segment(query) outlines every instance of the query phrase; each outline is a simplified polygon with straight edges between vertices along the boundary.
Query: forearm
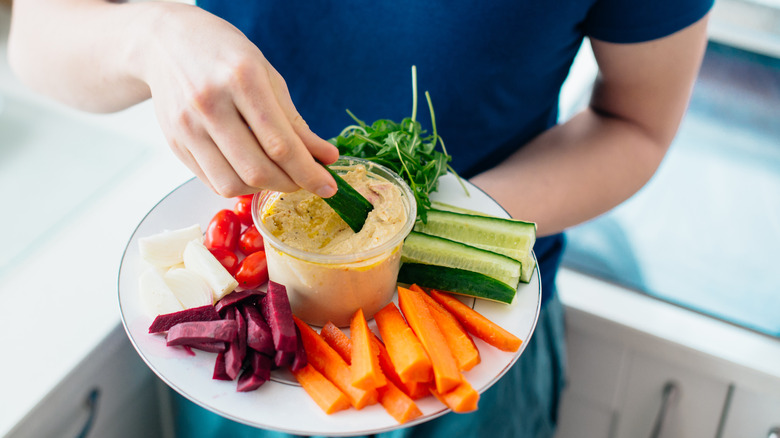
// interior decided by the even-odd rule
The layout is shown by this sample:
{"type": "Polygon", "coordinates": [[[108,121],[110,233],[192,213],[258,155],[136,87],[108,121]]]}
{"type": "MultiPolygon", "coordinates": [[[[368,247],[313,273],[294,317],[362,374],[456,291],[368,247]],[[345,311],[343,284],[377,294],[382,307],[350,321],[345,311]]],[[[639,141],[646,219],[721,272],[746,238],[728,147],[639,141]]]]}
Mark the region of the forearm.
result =
{"type": "Polygon", "coordinates": [[[646,183],[657,169],[674,137],[686,109],[707,41],[706,30],[707,16],[692,25],[669,36],[648,42],[632,44],[617,44],[594,40],[590,41],[600,70],[589,108],[565,123],[552,128],[530,142],[499,166],[475,177],[473,181],[502,204],[516,218],[536,221],[540,235],[556,233],[604,213],[630,197],[646,183]]]}
{"type": "Polygon", "coordinates": [[[111,3],[100,0],[76,1],[54,1],[20,0],[14,4],[9,46],[9,60],[16,74],[30,87],[73,107],[90,111],[105,112],[118,110],[146,99],[150,96],[149,88],[139,76],[143,58],[138,54],[151,38],[148,31],[155,15],[149,12],[158,5],[150,3],[126,4],[111,3]]]}
{"type": "Polygon", "coordinates": [[[644,185],[655,171],[663,158],[667,145],[649,136],[639,127],[621,119],[598,114],[589,108],[564,124],[554,127],[533,140],[500,165],[473,178],[472,181],[499,202],[514,218],[537,222],[539,235],[553,234],[602,214],[627,199],[644,185]]]}
{"type": "Polygon", "coordinates": [[[14,71],[33,88],[76,108],[105,112],[121,109],[152,96],[159,124],[174,154],[216,193],[228,197],[269,189],[288,192],[303,188],[326,198],[336,192],[335,181],[320,163],[332,163],[338,158],[338,149],[311,131],[294,106],[284,80],[265,58],[257,46],[232,24],[195,6],[170,2],[116,3],[106,0],[18,0],[14,5],[9,55],[14,71]]]}

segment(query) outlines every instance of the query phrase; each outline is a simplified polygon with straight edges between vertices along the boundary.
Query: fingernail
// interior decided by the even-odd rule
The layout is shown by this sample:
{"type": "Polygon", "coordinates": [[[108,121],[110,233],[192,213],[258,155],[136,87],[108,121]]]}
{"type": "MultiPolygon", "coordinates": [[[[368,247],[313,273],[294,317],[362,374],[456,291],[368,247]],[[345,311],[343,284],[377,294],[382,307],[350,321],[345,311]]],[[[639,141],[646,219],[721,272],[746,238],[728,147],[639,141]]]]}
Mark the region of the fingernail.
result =
{"type": "Polygon", "coordinates": [[[324,198],[328,198],[336,194],[337,189],[335,187],[328,185],[324,185],[319,188],[316,192],[316,194],[320,197],[324,198]]]}

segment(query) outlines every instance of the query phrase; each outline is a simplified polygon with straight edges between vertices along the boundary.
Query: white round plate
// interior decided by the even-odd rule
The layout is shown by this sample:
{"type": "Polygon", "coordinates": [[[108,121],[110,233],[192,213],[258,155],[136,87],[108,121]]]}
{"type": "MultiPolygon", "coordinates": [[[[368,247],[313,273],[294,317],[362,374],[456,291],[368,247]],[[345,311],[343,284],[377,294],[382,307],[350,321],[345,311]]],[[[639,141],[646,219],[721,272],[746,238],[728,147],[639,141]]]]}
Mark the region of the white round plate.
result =
{"type": "MultiPolygon", "coordinates": [[[[197,351],[194,356],[179,347],[166,347],[164,336],[148,334],[148,328],[154,318],[143,311],[138,290],[138,277],[146,265],[139,255],[138,238],[199,223],[204,230],[217,210],[233,207],[235,200],[222,198],[212,192],[197,179],[192,179],[177,188],[159,202],[144,218],[135,230],[125,250],[119,272],[118,293],[122,321],[130,340],[141,357],[154,372],[173,389],[197,404],[226,418],[255,427],[305,435],[348,436],[379,433],[424,422],[450,411],[431,395],[416,402],[424,415],[401,426],[378,404],[359,410],[349,409],[330,415],[325,414],[296,382],[290,382],[289,372],[273,371],[271,379],[255,391],[244,393],[236,391],[236,382],[213,380],[212,376],[216,354],[197,351]]],[[[541,287],[537,268],[528,284],[521,284],[512,305],[481,300],[463,299],[478,311],[524,341],[517,353],[503,352],[475,338],[481,357],[481,363],[463,375],[480,394],[497,381],[516,361],[523,351],[535,328],[540,309],[541,287]]],[[[469,192],[468,197],[460,184],[452,175],[443,176],[433,200],[497,216],[509,216],[492,198],[464,180],[469,192]]]]}

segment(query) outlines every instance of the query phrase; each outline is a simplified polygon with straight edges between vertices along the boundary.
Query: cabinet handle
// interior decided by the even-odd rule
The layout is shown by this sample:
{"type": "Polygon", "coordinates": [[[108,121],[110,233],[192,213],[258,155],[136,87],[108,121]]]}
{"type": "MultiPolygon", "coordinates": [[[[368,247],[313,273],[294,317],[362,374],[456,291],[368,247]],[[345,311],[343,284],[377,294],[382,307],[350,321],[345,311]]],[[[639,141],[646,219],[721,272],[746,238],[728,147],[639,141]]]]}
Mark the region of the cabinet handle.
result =
{"type": "Polygon", "coordinates": [[[768,433],[767,438],[780,438],[780,426],[776,426],[771,428],[768,433]]]}
{"type": "Polygon", "coordinates": [[[100,396],[100,390],[97,388],[93,388],[89,393],[85,399],[84,402],[88,412],[87,418],[81,430],[75,438],[86,438],[89,434],[94,423],[97,412],[97,408],[100,396]]]}
{"type": "Polygon", "coordinates": [[[672,405],[678,399],[680,390],[677,383],[673,381],[668,381],[663,388],[661,405],[649,438],[660,438],[662,433],[663,427],[672,405]]]}

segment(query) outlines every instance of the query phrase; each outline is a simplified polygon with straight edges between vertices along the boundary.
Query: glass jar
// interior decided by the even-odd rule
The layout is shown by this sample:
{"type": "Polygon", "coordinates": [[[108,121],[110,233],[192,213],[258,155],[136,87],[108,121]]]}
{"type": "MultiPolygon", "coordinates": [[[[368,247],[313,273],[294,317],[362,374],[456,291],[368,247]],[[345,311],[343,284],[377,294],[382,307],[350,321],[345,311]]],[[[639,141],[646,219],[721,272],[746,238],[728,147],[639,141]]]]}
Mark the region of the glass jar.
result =
{"type": "Polygon", "coordinates": [[[364,165],[369,177],[392,183],[401,193],[401,205],[406,215],[406,220],[398,231],[376,246],[349,254],[325,254],[293,247],[282,241],[271,232],[264,222],[268,209],[285,193],[270,191],[263,191],[255,195],[252,208],[253,220],[264,241],[270,279],[286,287],[293,313],[302,320],[312,325],[322,326],[329,321],[341,327],[348,326],[351,317],[357,309],[362,308],[367,319],[391,301],[395,292],[403,242],[413,227],[416,217],[416,202],[410,188],[396,173],[381,165],[362,159],[351,157],[342,157],[329,168],[343,175],[358,165],[364,165]]]}

